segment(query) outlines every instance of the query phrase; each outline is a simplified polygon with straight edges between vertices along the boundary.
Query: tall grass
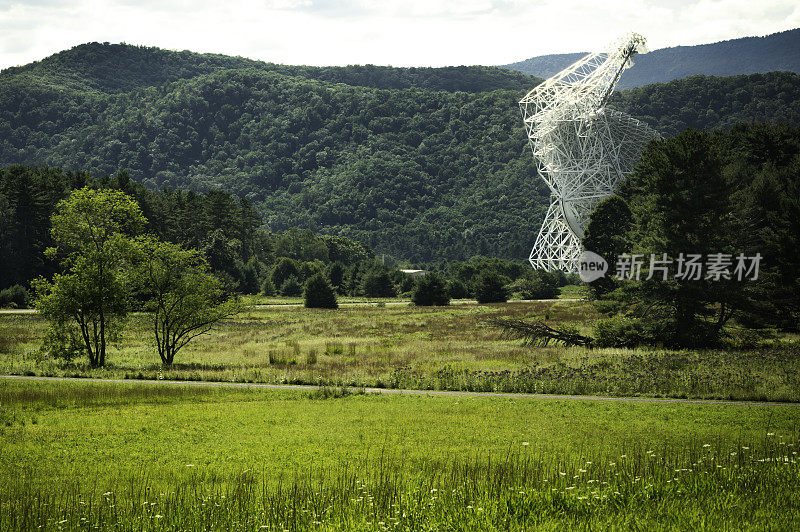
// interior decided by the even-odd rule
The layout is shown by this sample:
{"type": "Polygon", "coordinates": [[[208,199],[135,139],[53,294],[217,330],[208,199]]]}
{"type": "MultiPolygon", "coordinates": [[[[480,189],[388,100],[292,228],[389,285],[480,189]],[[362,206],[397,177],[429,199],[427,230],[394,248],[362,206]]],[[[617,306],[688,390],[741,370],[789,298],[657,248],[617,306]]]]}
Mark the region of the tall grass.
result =
{"type": "Polygon", "coordinates": [[[30,375],[110,378],[281,383],[360,387],[383,387],[566,394],[639,395],[715,399],[800,401],[800,337],[789,335],[762,342],[755,348],[688,351],[656,348],[624,349],[597,349],[553,347],[524,347],[518,340],[503,340],[496,329],[486,326],[484,318],[490,315],[516,318],[537,316],[556,326],[574,325],[587,334],[598,317],[590,305],[580,302],[514,304],[490,306],[351,308],[325,314],[300,308],[251,310],[220,325],[218,329],[186,346],[172,367],[163,367],[152,344],[147,317],[133,314],[119,344],[110,352],[108,365],[103,369],[90,368],[84,359],[68,363],[44,355],[38,350],[47,325],[38,315],[0,315],[0,373],[30,375]]]}
{"type": "Polygon", "coordinates": [[[222,482],[212,473],[190,464],[181,478],[165,488],[156,488],[146,470],[137,476],[99,487],[90,479],[68,479],[42,486],[24,472],[0,490],[0,530],[67,529],[133,530],[320,530],[478,530],[576,527],[585,528],[611,527],[685,529],[765,528],[791,531],[800,523],[800,463],[797,456],[798,434],[780,436],[768,432],[762,439],[727,446],[721,442],[698,442],[654,448],[633,447],[616,456],[587,452],[580,460],[568,462],[556,455],[530,453],[524,443],[500,456],[487,455],[408,463],[386,451],[366,466],[358,462],[343,463],[331,470],[310,469],[267,483],[267,475],[248,468],[222,482]]]}

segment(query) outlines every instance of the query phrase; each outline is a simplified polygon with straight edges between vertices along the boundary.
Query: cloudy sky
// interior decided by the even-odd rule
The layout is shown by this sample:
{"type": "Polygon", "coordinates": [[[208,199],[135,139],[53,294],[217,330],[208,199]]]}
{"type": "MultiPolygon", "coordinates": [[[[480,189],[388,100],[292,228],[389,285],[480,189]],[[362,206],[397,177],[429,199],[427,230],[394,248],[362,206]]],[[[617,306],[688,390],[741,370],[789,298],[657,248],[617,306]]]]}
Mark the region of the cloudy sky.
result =
{"type": "Polygon", "coordinates": [[[41,0],[0,0],[0,68],[27,63],[78,44],[94,41],[124,42],[180,50],[222,53],[287,64],[338,65],[367,63],[400,66],[435,66],[469,64],[502,64],[538,55],[594,50],[627,31],[636,31],[648,38],[650,48],[706,43],[745,36],[762,35],[800,27],[800,3],[796,0],[489,0],[41,0]]]}

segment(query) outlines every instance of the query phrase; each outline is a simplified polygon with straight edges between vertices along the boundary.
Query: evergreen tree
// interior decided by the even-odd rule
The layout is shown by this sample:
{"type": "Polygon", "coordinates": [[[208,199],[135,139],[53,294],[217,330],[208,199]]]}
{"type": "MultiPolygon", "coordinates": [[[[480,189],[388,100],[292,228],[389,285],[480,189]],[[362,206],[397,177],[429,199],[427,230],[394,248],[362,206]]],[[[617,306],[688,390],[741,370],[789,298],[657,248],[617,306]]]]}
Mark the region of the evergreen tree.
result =
{"type": "Polygon", "coordinates": [[[473,286],[472,290],[478,303],[482,304],[489,303],[506,302],[508,299],[508,295],[504,285],[504,279],[498,274],[491,270],[485,270],[478,274],[473,280],[473,286]]]}
{"type": "Polygon", "coordinates": [[[320,308],[333,309],[338,308],[338,303],[335,294],[326,277],[322,273],[318,273],[310,277],[306,282],[304,290],[304,306],[307,308],[320,308]]]}
{"type": "Polygon", "coordinates": [[[414,305],[421,306],[442,306],[449,305],[450,299],[445,282],[436,272],[431,272],[419,278],[418,278],[412,292],[412,301],[414,305]]]}
{"type": "Polygon", "coordinates": [[[361,284],[361,290],[363,294],[368,297],[377,297],[389,298],[397,296],[396,289],[389,273],[385,267],[379,266],[375,266],[366,272],[363,277],[361,284]]]}
{"type": "Polygon", "coordinates": [[[621,196],[614,195],[602,201],[591,215],[582,243],[585,249],[595,253],[604,258],[608,265],[608,270],[605,275],[589,283],[590,293],[594,299],[602,299],[604,295],[614,289],[617,285],[614,279],[614,274],[617,257],[631,251],[632,243],[628,234],[633,224],[631,209],[621,196]]]}

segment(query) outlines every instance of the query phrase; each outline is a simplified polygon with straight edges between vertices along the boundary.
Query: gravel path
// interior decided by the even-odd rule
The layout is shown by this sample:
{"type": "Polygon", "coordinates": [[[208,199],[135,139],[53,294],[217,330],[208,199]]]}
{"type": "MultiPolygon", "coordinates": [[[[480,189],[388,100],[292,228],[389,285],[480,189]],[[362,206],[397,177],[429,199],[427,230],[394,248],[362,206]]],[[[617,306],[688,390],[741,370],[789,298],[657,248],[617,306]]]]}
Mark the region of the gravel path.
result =
{"type": "MultiPolygon", "coordinates": [[[[536,400],[563,400],[677,404],[694,404],[732,406],[748,406],[757,407],[790,405],[800,407],[800,403],[741,401],[641,397],[616,397],[540,394],[505,393],[456,391],[363,388],[367,394],[445,396],[450,397],[482,397],[536,400]]],[[[0,379],[33,381],[78,382],[95,382],[119,384],[129,384],[142,383],[169,386],[188,386],[299,391],[312,392],[320,387],[312,385],[267,384],[220,382],[153,380],[123,379],[105,379],[31,376],[0,375],[0,379]]],[[[351,388],[360,391],[362,388],[351,388]]]]}

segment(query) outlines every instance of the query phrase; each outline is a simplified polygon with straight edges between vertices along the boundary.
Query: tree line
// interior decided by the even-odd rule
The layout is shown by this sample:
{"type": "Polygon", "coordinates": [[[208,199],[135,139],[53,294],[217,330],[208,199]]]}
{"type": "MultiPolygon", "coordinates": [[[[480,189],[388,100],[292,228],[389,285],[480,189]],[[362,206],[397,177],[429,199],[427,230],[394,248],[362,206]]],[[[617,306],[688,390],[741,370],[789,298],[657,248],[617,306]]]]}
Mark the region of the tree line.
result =
{"type": "MultiPolygon", "coordinates": [[[[131,180],[126,172],[97,178],[86,172],[65,172],[56,168],[13,165],[0,170],[0,272],[0,305],[26,306],[32,280],[40,276],[49,278],[64,271],[62,257],[49,255],[44,251],[57,246],[53,236],[52,218],[58,204],[76,190],[84,189],[118,191],[132,198],[143,215],[141,231],[158,239],[199,253],[226,293],[261,294],[268,296],[300,296],[307,281],[320,273],[338,295],[380,297],[411,296],[415,280],[399,271],[399,267],[414,265],[406,261],[379,260],[368,246],[345,237],[316,234],[306,229],[293,228],[279,232],[270,232],[263,226],[262,219],[249,203],[225,191],[213,190],[204,193],[170,188],[154,191],[131,180]]],[[[436,272],[447,286],[447,295],[456,299],[476,297],[475,280],[479,274],[492,271],[494,282],[502,288],[499,294],[486,299],[501,300],[513,296],[524,298],[547,298],[556,296],[558,287],[568,282],[567,277],[531,272],[527,263],[476,256],[467,261],[439,261],[420,265],[436,272]]]]}

